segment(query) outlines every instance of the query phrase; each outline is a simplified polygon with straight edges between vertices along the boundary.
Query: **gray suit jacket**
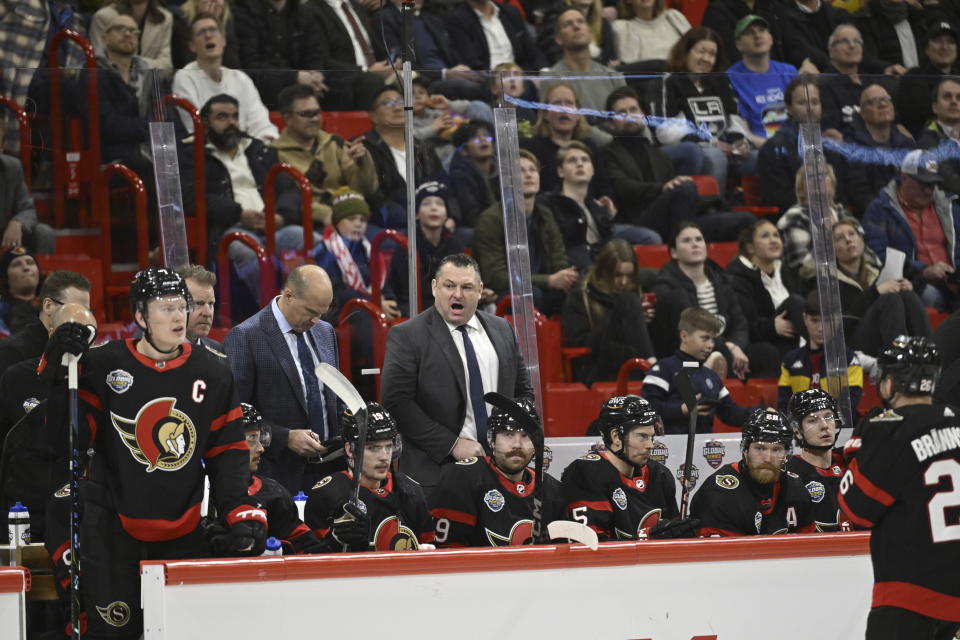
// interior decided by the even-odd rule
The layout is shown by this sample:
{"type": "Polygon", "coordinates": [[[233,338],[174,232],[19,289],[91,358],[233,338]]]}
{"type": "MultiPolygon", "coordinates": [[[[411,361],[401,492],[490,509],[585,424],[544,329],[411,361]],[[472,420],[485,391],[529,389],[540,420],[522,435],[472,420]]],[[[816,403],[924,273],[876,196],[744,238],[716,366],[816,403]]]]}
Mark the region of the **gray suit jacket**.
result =
{"type": "MultiPolygon", "coordinates": [[[[251,404],[258,409],[272,430],[272,442],[264,455],[270,466],[263,471],[285,486],[293,494],[310,488],[301,486],[305,467],[305,459],[287,448],[289,430],[309,428],[307,404],[294,361],[284,337],[271,310],[272,299],[269,305],[229,331],[224,342],[224,348],[236,382],[239,400],[251,404]]],[[[311,329],[310,335],[320,360],[338,367],[338,352],[334,329],[329,323],[321,321],[311,329]]],[[[330,389],[324,389],[328,427],[332,436],[338,433],[339,406],[337,397],[330,389]]]]}
{"type": "MultiPolygon", "coordinates": [[[[468,395],[462,361],[448,327],[435,308],[431,307],[408,321],[394,326],[390,330],[381,381],[382,403],[395,417],[404,440],[399,468],[426,487],[435,486],[439,477],[441,464],[453,461],[449,454],[459,435],[465,418],[468,395]]],[[[524,397],[533,398],[533,390],[512,329],[503,318],[477,311],[477,314],[497,353],[499,360],[498,392],[511,398],[524,397]]]]}
{"type": "Polygon", "coordinates": [[[19,160],[8,155],[0,153],[0,229],[4,229],[11,218],[19,221],[26,232],[32,232],[37,223],[37,216],[33,200],[25,183],[23,170],[19,160]]]}

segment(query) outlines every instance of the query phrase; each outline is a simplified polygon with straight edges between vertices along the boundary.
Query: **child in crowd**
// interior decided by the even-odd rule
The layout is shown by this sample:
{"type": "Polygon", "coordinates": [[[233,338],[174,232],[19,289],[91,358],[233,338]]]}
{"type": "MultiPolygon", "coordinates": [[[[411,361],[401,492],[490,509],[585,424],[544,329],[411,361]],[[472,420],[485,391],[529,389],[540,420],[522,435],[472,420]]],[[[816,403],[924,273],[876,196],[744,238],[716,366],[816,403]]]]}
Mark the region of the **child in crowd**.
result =
{"type": "Polygon", "coordinates": [[[733,426],[741,426],[756,407],[741,407],[734,402],[722,380],[713,370],[702,365],[714,348],[714,343],[722,327],[718,318],[703,308],[689,307],[682,312],[678,323],[680,342],[679,348],[673,355],[661,359],[650,369],[644,379],[642,394],[653,406],[663,419],[666,433],[687,433],[689,425],[688,410],[682,402],[675,381],[676,373],[682,369],[687,372],[698,401],[697,432],[703,433],[712,432],[714,416],[733,426]]]}
{"type": "Polygon", "coordinates": [[[452,135],[466,120],[474,119],[493,121],[492,109],[481,101],[449,100],[441,94],[429,95],[429,81],[421,76],[413,79],[414,138],[419,143],[427,143],[431,145],[445,168],[449,168],[449,163],[454,151],[452,135]]]}

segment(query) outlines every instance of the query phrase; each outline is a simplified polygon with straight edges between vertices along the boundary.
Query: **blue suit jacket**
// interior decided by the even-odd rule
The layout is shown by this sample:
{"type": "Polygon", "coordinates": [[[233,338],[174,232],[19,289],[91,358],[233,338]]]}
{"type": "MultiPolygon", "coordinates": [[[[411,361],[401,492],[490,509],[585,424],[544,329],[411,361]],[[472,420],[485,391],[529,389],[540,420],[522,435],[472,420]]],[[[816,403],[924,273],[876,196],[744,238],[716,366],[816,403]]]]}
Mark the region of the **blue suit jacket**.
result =
{"type": "MultiPolygon", "coordinates": [[[[310,487],[301,487],[306,460],[287,448],[289,430],[309,428],[307,404],[292,355],[271,309],[272,299],[263,309],[229,331],[223,345],[235,380],[240,401],[249,403],[258,409],[272,429],[272,441],[264,456],[270,464],[264,473],[273,477],[293,493],[310,487]]],[[[329,323],[321,321],[309,331],[319,360],[338,366],[338,353],[334,328],[329,323]]],[[[328,426],[331,436],[338,434],[339,403],[336,396],[330,389],[324,389],[328,426]]]]}

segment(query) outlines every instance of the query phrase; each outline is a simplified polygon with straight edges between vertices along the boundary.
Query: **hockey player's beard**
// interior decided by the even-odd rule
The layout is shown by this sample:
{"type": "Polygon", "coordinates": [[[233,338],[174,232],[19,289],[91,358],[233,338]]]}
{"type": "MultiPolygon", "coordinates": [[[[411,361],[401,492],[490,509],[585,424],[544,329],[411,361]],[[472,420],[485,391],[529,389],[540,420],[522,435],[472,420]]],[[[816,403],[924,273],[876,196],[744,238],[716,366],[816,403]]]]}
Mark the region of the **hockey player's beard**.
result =
{"type": "Polygon", "coordinates": [[[773,484],[778,481],[782,471],[779,466],[766,463],[762,463],[755,468],[748,466],[749,474],[753,481],[761,485],[768,485],[773,484]]]}

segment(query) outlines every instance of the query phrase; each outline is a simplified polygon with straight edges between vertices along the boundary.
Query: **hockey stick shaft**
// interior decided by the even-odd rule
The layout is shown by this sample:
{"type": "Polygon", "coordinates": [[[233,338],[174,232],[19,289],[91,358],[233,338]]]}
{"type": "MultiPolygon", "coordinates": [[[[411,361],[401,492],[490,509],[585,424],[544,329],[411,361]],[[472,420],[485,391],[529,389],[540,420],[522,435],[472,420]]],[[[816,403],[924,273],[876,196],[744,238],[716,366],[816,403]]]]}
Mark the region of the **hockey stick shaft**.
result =
{"type": "Polygon", "coordinates": [[[696,395],[686,371],[682,369],[676,373],[675,381],[681,400],[688,410],[689,420],[685,457],[682,478],[682,486],[680,510],[680,518],[685,518],[689,507],[690,489],[690,483],[692,476],[692,466],[694,443],[698,418],[698,407],[696,395]]]}
{"type": "Polygon", "coordinates": [[[81,613],[79,564],[80,560],[80,494],[79,489],[80,467],[79,439],[78,374],[78,357],[68,353],[63,359],[68,368],[68,392],[70,429],[69,433],[70,463],[71,476],[70,480],[71,508],[69,528],[70,548],[69,576],[70,582],[71,639],[76,640],[80,639],[80,617],[81,613]]]}

